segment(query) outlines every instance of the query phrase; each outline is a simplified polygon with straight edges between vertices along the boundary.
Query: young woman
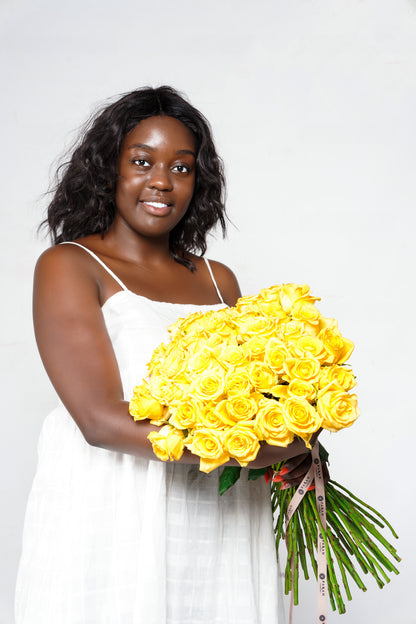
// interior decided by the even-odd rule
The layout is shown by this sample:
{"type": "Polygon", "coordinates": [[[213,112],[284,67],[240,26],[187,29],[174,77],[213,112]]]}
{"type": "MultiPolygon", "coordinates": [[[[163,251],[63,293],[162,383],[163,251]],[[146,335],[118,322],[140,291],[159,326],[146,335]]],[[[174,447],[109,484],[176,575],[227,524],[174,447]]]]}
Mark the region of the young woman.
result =
{"type": "MultiPolygon", "coordinates": [[[[154,457],[147,434],[156,428],[144,421],[134,422],[127,410],[133,388],[146,374],[146,366],[156,345],[167,338],[166,328],[178,318],[198,310],[218,309],[235,303],[241,293],[234,274],[222,264],[204,259],[207,232],[218,223],[225,229],[222,170],[206,119],[171,87],[137,89],[105,108],[92,122],[61,174],[47,218],[54,245],[38,259],[34,283],[34,326],[42,360],[62,403],[45,420],[39,444],[39,463],[28,505],[16,597],[16,624],[255,624],[277,623],[277,578],[269,492],[265,483],[240,480],[222,499],[218,495],[218,470],[208,475],[198,471],[199,458],[186,451],[180,462],[165,464],[154,457]]],[[[264,466],[305,452],[304,442],[296,441],[286,449],[264,446],[254,465],[264,466]]]]}

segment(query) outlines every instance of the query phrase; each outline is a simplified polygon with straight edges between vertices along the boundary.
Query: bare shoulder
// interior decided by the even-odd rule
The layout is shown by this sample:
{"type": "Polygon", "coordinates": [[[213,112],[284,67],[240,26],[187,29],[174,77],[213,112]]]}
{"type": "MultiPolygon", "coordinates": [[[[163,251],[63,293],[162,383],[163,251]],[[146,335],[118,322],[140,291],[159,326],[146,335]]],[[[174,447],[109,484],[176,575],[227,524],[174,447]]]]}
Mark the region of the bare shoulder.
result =
{"type": "Polygon", "coordinates": [[[212,260],[209,260],[209,262],[219,289],[224,300],[228,305],[233,306],[241,295],[241,293],[237,278],[231,269],[227,266],[220,262],[212,260]]]}
{"type": "Polygon", "coordinates": [[[44,251],[37,261],[34,274],[34,296],[39,295],[48,299],[52,296],[62,298],[66,300],[75,294],[88,291],[97,298],[98,286],[95,268],[89,256],[75,245],[63,244],[53,246],[44,251]]]}
{"type": "Polygon", "coordinates": [[[59,245],[55,245],[45,250],[38,259],[35,269],[35,275],[38,271],[42,273],[55,272],[64,269],[68,269],[75,261],[75,265],[78,264],[77,260],[82,261],[85,255],[75,245],[69,244],[61,244],[59,245]]]}

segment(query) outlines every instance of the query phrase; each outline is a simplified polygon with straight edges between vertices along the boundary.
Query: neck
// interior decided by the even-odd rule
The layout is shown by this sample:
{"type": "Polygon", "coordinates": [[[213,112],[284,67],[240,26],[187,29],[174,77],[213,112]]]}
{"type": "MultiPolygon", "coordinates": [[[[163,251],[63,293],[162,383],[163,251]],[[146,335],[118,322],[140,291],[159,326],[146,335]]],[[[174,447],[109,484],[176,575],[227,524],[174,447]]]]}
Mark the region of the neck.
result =
{"type": "Polygon", "coordinates": [[[171,260],[171,255],[169,245],[169,233],[160,237],[146,237],[124,227],[119,225],[113,224],[104,236],[104,241],[113,255],[130,261],[148,265],[154,265],[162,263],[166,263],[167,260],[171,260]]]}

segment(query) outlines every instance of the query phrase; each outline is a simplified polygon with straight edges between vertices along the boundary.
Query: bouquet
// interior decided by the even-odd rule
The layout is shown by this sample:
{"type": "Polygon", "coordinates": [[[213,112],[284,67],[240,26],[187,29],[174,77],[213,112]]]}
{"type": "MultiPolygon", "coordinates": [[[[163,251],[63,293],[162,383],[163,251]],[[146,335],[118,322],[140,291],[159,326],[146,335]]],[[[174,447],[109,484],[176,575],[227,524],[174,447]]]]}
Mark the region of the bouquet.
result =
{"type": "MultiPolygon", "coordinates": [[[[284,284],[262,290],[257,296],[240,298],[235,307],[193,314],[179,320],[169,328],[170,342],[157,347],[148,365],[149,377],[136,387],[130,405],[130,412],[136,420],[147,419],[161,428],[149,434],[155,455],[161,460],[179,460],[186,447],[200,458],[200,471],[209,472],[234,458],[244,467],[255,459],[262,444],[286,447],[298,436],[311,449],[311,436],[321,428],[334,432],[352,425],[359,414],[356,395],[349,392],[357,384],[352,369],[346,363],[355,345],[342,335],[335,320],[321,315],[315,305],[319,298],[311,296],[308,285],[284,284]]],[[[357,580],[358,576],[347,563],[354,554],[364,572],[370,571],[380,582],[378,563],[368,563],[368,553],[358,557],[363,535],[368,529],[368,521],[381,522],[367,513],[364,504],[357,505],[353,498],[344,501],[334,483],[328,485],[328,518],[332,533],[327,534],[309,492],[293,513],[290,525],[285,528],[290,492],[280,489],[279,474],[272,485],[272,506],[277,518],[275,530],[277,542],[286,536],[289,553],[286,569],[286,590],[294,589],[295,604],[297,600],[296,588],[300,562],[306,578],[308,578],[305,553],[307,547],[313,570],[318,573],[313,549],[318,528],[325,535],[326,543],[338,543],[338,549],[326,550],[329,574],[328,585],[331,601],[342,612],[344,603],[333,598],[339,594],[333,572],[332,555],[341,563],[341,573],[348,596],[345,569],[357,580]],[[342,513],[355,518],[355,526],[346,528],[342,513]],[[350,532],[355,544],[345,537],[345,531],[350,532]],[[360,516],[352,514],[351,508],[359,510],[360,516]]],[[[238,480],[240,468],[227,466],[220,477],[220,494],[238,480]]],[[[255,478],[270,471],[249,469],[249,478],[255,478]]],[[[274,467],[276,473],[285,469],[282,464],[274,467]]]]}

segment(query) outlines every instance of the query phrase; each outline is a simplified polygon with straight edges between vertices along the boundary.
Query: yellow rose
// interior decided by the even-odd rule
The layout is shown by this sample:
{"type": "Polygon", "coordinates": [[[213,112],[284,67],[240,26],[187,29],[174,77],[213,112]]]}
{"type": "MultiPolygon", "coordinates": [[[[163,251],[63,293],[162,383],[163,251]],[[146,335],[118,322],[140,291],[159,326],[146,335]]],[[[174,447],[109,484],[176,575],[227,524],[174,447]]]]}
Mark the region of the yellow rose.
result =
{"type": "Polygon", "coordinates": [[[147,365],[147,370],[148,368],[149,373],[154,373],[158,371],[164,359],[167,349],[167,344],[161,343],[154,351],[150,360],[147,365]]]}
{"type": "Polygon", "coordinates": [[[326,359],[327,355],[328,355],[326,350],[322,341],[316,337],[307,335],[299,337],[296,342],[293,346],[294,351],[296,355],[301,357],[308,354],[312,356],[322,362],[326,359]]]}
{"type": "Polygon", "coordinates": [[[254,424],[254,429],[257,435],[260,440],[265,440],[268,444],[277,446],[286,447],[294,440],[294,434],[287,427],[284,418],[282,405],[277,401],[273,399],[263,398],[259,405],[254,424]]]}
{"type": "Polygon", "coordinates": [[[313,302],[307,299],[299,299],[294,302],[291,310],[291,314],[294,319],[300,320],[315,325],[319,323],[320,314],[313,302]]]}
{"type": "Polygon", "coordinates": [[[295,320],[291,320],[282,322],[279,326],[279,333],[284,341],[295,341],[301,336],[305,334],[305,324],[301,321],[295,320]]]}
{"type": "Polygon", "coordinates": [[[147,436],[152,444],[153,451],[158,458],[164,461],[171,460],[171,461],[180,459],[184,450],[184,442],[185,438],[184,433],[168,425],[166,425],[158,431],[153,431],[147,436]]]}
{"type": "Polygon", "coordinates": [[[248,373],[244,367],[240,367],[235,369],[232,369],[226,374],[225,379],[224,391],[228,396],[243,395],[249,396],[253,388],[248,373]]]}
{"type": "Polygon", "coordinates": [[[171,348],[169,353],[165,355],[164,359],[163,359],[159,368],[160,373],[164,376],[168,378],[172,379],[180,375],[184,371],[185,367],[185,363],[186,356],[185,351],[181,348],[171,348]]]}
{"type": "Polygon", "coordinates": [[[320,370],[320,363],[316,358],[310,357],[303,357],[301,358],[288,358],[284,364],[285,375],[283,375],[284,380],[290,381],[295,378],[312,383],[318,382],[320,370]]]}
{"type": "Polygon", "coordinates": [[[321,368],[319,379],[319,387],[322,389],[328,386],[334,382],[340,386],[345,391],[349,391],[357,384],[352,370],[343,366],[325,366],[321,368]]]}
{"type": "Polygon", "coordinates": [[[226,425],[232,426],[239,422],[251,420],[254,416],[257,410],[257,404],[256,395],[252,396],[233,396],[227,399],[220,401],[214,410],[218,416],[223,422],[226,425]]]}
{"type": "Polygon", "coordinates": [[[326,429],[334,432],[352,425],[359,415],[359,410],[357,406],[357,399],[356,395],[351,395],[341,390],[335,390],[326,392],[318,398],[317,407],[318,412],[322,418],[322,426],[326,429]]]}
{"type": "Polygon", "coordinates": [[[223,443],[224,432],[219,430],[213,429],[202,428],[196,429],[191,437],[190,442],[186,444],[187,448],[194,454],[200,457],[200,470],[207,473],[225,463],[230,459],[229,454],[225,449],[223,443]]]}
{"type": "Polygon", "coordinates": [[[221,353],[221,358],[224,362],[233,366],[239,366],[245,364],[248,360],[247,353],[243,350],[241,346],[235,345],[225,345],[221,353]]]}
{"type": "Polygon", "coordinates": [[[319,299],[309,296],[310,287],[306,285],[288,284],[283,284],[276,287],[278,288],[279,296],[282,307],[285,312],[291,312],[293,306],[295,302],[299,299],[304,299],[312,302],[319,299]]]}
{"type": "Polygon", "coordinates": [[[238,314],[245,314],[247,313],[252,314],[257,311],[257,305],[260,297],[256,296],[247,296],[241,297],[236,301],[235,309],[238,314]]]}
{"type": "Polygon", "coordinates": [[[171,415],[169,420],[170,424],[179,429],[188,429],[193,427],[196,425],[199,407],[199,406],[196,402],[192,400],[188,400],[187,402],[180,404],[176,407],[171,408],[171,415]]]}
{"type": "Polygon", "coordinates": [[[260,336],[253,336],[245,341],[241,346],[242,351],[245,353],[248,360],[262,359],[264,354],[267,342],[267,338],[260,336]]]}
{"type": "Polygon", "coordinates": [[[150,424],[154,425],[159,427],[168,423],[170,419],[170,412],[168,407],[164,407],[163,414],[161,418],[155,419],[151,419],[149,420],[150,424]]]}
{"type": "Polygon", "coordinates": [[[188,384],[181,384],[160,375],[152,375],[149,381],[150,392],[154,398],[164,405],[171,405],[178,404],[187,398],[188,384]]]}
{"type": "Polygon", "coordinates": [[[286,319],[287,315],[282,308],[279,301],[265,300],[259,300],[256,307],[261,315],[272,317],[277,320],[286,319]]]}
{"type": "Polygon", "coordinates": [[[270,394],[277,398],[286,399],[291,397],[296,398],[301,398],[305,399],[309,402],[313,402],[316,397],[317,391],[311,383],[298,379],[294,379],[288,384],[277,385],[270,390],[270,394]]]}
{"type": "Polygon", "coordinates": [[[343,337],[338,329],[337,322],[333,321],[331,325],[320,331],[318,336],[322,341],[329,355],[326,361],[332,364],[340,364],[346,361],[351,354],[354,348],[354,344],[349,340],[343,337]]]}
{"type": "Polygon", "coordinates": [[[219,335],[223,337],[227,337],[234,332],[234,326],[227,309],[225,310],[214,311],[212,315],[208,315],[204,326],[204,330],[210,334],[215,334],[219,335]]]}
{"type": "Polygon", "coordinates": [[[190,393],[192,397],[200,401],[213,401],[222,395],[224,391],[224,380],[225,376],[224,372],[219,367],[215,368],[211,368],[200,373],[194,380],[191,385],[190,393]]]}
{"type": "Polygon", "coordinates": [[[189,358],[187,364],[187,370],[193,373],[199,373],[207,369],[215,360],[213,354],[212,349],[206,346],[201,347],[199,344],[193,351],[192,355],[189,358]]]}
{"type": "Polygon", "coordinates": [[[129,409],[130,413],[134,418],[134,420],[153,419],[161,419],[164,413],[164,406],[152,396],[148,384],[145,382],[134,388],[133,396],[129,404],[129,409]]]}
{"type": "Polygon", "coordinates": [[[306,399],[290,398],[283,402],[283,414],[286,425],[292,432],[302,438],[310,449],[309,442],[311,435],[319,429],[321,425],[321,417],[314,408],[306,399]]]}
{"type": "Polygon", "coordinates": [[[276,386],[277,377],[273,370],[261,362],[259,361],[254,361],[250,363],[248,368],[248,372],[250,380],[255,389],[261,392],[268,392],[275,384],[276,386]]]}
{"type": "Polygon", "coordinates": [[[170,461],[174,460],[178,461],[182,457],[184,450],[184,442],[185,436],[183,432],[171,427],[171,429],[167,436],[167,445],[170,461]]]}
{"type": "Polygon", "coordinates": [[[247,466],[247,464],[255,459],[260,448],[259,440],[251,425],[248,423],[246,424],[238,424],[232,427],[225,433],[224,440],[224,447],[231,457],[237,459],[241,466],[247,466]]]}
{"type": "Polygon", "coordinates": [[[281,307],[280,300],[280,285],[275,285],[270,287],[262,289],[258,296],[261,300],[275,303],[281,307]]]}
{"type": "Polygon", "coordinates": [[[180,336],[184,341],[186,343],[195,336],[199,336],[203,334],[206,321],[205,315],[212,311],[206,312],[208,313],[196,312],[191,314],[184,318],[181,318],[172,325],[167,328],[171,336],[171,339],[175,339],[180,336]]]}
{"type": "Polygon", "coordinates": [[[275,333],[276,329],[276,323],[274,318],[250,314],[245,315],[235,319],[235,322],[238,328],[240,334],[245,341],[252,337],[270,338],[275,333]]]}
{"type": "Polygon", "coordinates": [[[206,337],[205,341],[207,346],[208,347],[212,349],[215,354],[217,351],[216,347],[221,347],[224,343],[224,338],[219,334],[215,333],[211,333],[210,335],[206,337]]]}
{"type": "Polygon", "coordinates": [[[223,430],[226,426],[223,421],[216,409],[217,405],[212,402],[203,404],[202,403],[198,404],[198,408],[196,420],[196,427],[199,429],[209,428],[210,429],[219,429],[223,430]]]}
{"type": "Polygon", "coordinates": [[[289,354],[284,343],[280,339],[276,338],[270,338],[267,343],[265,350],[265,363],[277,373],[282,373],[284,370],[284,363],[289,354]]]}

